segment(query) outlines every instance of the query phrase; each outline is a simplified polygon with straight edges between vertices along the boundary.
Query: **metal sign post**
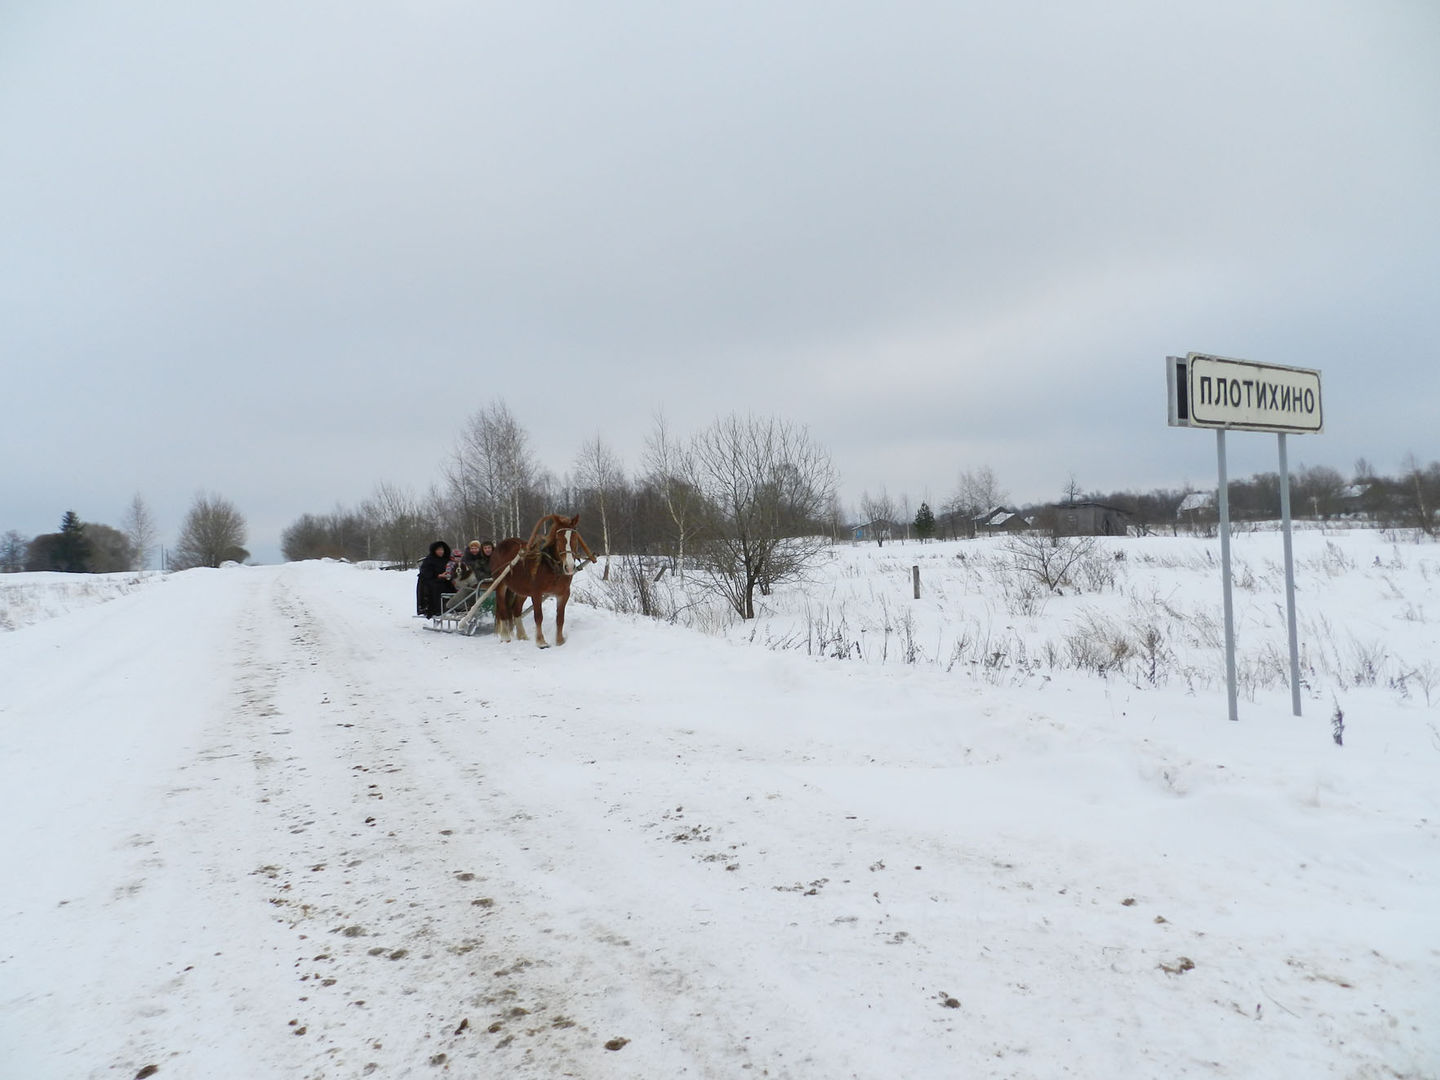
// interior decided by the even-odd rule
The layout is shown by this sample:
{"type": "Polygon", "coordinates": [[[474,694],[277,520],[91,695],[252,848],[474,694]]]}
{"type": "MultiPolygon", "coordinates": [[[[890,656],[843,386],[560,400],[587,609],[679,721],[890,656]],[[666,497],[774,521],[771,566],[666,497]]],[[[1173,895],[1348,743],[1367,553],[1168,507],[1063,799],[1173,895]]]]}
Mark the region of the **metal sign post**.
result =
{"type": "Polygon", "coordinates": [[[1214,428],[1217,435],[1218,500],[1222,562],[1228,704],[1230,721],[1238,720],[1231,567],[1228,486],[1225,436],[1227,430],[1275,432],[1278,437],[1281,504],[1292,703],[1293,714],[1301,715],[1300,678],[1294,580],[1292,530],[1286,438],[1288,433],[1318,433],[1323,430],[1320,372],[1309,369],[1264,364],[1191,352],[1185,357],[1166,357],[1169,418],[1170,426],[1214,428]]]}
{"type": "Polygon", "coordinates": [[[1286,434],[1282,432],[1277,434],[1280,480],[1280,490],[1286,590],[1286,601],[1292,706],[1293,715],[1298,717],[1302,714],[1300,690],[1300,677],[1294,579],[1291,509],[1287,454],[1286,434]]]}
{"type": "Polygon", "coordinates": [[[1226,431],[1222,428],[1216,431],[1218,484],[1218,501],[1223,589],[1223,613],[1226,649],[1226,673],[1228,713],[1230,721],[1238,721],[1238,706],[1233,605],[1227,460],[1226,455],[1226,431]]]}

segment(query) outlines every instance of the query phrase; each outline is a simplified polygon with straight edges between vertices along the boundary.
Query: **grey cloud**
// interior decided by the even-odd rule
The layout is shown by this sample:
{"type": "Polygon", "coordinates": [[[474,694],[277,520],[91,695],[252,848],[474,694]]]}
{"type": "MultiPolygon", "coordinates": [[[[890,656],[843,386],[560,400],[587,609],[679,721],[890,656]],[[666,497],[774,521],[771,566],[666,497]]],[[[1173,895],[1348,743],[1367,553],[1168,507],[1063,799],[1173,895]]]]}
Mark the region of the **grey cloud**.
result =
{"type": "MultiPolygon", "coordinates": [[[[376,478],[425,479],[468,411],[501,392],[558,470],[596,427],[632,455],[657,404],[681,422],[733,409],[784,412],[826,436],[849,487],[949,487],[957,469],[986,457],[1019,496],[1048,495],[1062,457],[1109,487],[1204,460],[1158,429],[1163,353],[1196,347],[1324,368],[1337,393],[1329,460],[1436,453],[1421,402],[1435,398],[1433,283],[1440,275],[1438,16],[1425,4],[1076,4],[400,5],[264,4],[167,8],[59,5],[0,15],[0,244],[0,313],[17,422],[4,437],[6,455],[55,435],[35,419],[57,382],[104,390],[69,401],[84,428],[144,469],[94,477],[86,498],[123,504],[141,471],[152,488],[241,487],[277,521],[362,494],[376,478]],[[601,386],[615,387],[602,415],[593,408],[601,386]],[[304,469],[286,467],[313,440],[304,469]]],[[[74,461],[61,439],[52,463],[25,476],[12,524],[47,529],[74,461]]]]}

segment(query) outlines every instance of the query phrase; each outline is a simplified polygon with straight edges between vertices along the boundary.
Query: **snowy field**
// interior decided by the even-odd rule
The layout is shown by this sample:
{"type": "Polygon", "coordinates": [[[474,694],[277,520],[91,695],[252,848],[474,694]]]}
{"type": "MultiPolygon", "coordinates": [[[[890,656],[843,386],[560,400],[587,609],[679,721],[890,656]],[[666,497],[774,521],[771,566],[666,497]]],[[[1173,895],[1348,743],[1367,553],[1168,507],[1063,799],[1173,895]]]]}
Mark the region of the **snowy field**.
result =
{"type": "Polygon", "coordinates": [[[193,571],[121,585],[29,574],[0,579],[0,660],[0,1076],[22,1078],[512,1077],[651,1078],[1436,1078],[1440,1060],[1440,548],[1367,531],[1296,536],[1305,716],[1290,715],[1278,535],[1241,534],[1235,544],[1242,697],[1239,724],[1226,721],[1217,542],[1185,538],[1106,541],[1052,594],[1002,540],[837,548],[806,586],[778,589],[754,623],[738,623],[667,574],[647,597],[668,619],[641,618],[617,560],[610,585],[585,570],[562,649],[427,633],[413,617],[414,576],[329,563],[193,571]]]}

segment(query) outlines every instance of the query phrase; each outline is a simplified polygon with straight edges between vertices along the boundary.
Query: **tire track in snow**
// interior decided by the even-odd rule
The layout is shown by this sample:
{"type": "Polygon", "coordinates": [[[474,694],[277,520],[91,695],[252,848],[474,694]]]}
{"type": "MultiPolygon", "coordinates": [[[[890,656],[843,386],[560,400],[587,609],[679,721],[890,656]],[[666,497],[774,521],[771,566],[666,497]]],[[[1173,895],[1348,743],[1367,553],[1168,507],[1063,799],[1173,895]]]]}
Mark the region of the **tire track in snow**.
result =
{"type": "MultiPolygon", "coordinates": [[[[256,893],[291,939],[291,1061],[307,1060],[313,1075],[382,1075],[424,1067],[446,1068],[552,1031],[560,1036],[578,1026],[534,984],[531,961],[494,946],[488,926],[496,912],[484,878],[455,848],[453,817],[428,788],[409,727],[433,705],[417,694],[404,707],[416,716],[387,715],[396,695],[371,690],[343,632],[327,626],[291,588],[282,572],[269,591],[258,653],[246,666],[239,692],[247,718],[261,720],[252,754],[269,845],[252,872],[256,893]],[[281,654],[266,655],[265,642],[286,642],[281,654]]],[[[559,1077],[571,1072],[556,1038],[540,1042],[545,1072],[559,1077]]]]}
{"type": "MultiPolygon", "coordinates": [[[[443,691],[374,686],[363,656],[373,643],[366,630],[323,615],[324,603],[293,595],[282,573],[271,588],[256,653],[245,662],[238,693],[257,744],[249,749],[257,779],[257,803],[271,841],[250,875],[256,891],[291,938],[293,1037],[314,1076],[383,1074],[425,1066],[517,1076],[627,1076],[622,1057],[604,1048],[616,1033],[595,1026],[612,1015],[633,1013],[632,990],[625,990],[626,1010],[605,1007],[621,986],[647,985],[657,977],[654,963],[610,927],[572,926],[534,883],[557,855],[525,833],[529,812],[490,787],[482,765],[457,760],[442,731],[475,709],[443,691]],[[265,644],[286,641],[283,653],[265,644]]],[[[684,976],[661,971],[662,1001],[670,1000],[684,976]]],[[[693,1057],[677,1045],[676,1075],[693,1057]]]]}

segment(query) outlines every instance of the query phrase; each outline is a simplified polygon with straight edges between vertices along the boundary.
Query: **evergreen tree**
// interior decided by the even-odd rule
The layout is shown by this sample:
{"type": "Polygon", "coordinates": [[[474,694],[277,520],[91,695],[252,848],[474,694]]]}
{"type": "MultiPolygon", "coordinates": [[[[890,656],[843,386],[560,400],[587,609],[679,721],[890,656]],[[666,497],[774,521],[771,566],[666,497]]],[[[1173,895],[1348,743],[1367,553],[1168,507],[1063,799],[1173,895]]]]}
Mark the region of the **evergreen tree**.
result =
{"type": "Polygon", "coordinates": [[[913,523],[918,538],[923,541],[929,540],[934,537],[936,529],[935,517],[927,502],[922,501],[913,523]]]}
{"type": "Polygon", "coordinates": [[[84,525],[73,510],[66,512],[62,520],[58,540],[53,549],[53,568],[58,571],[69,573],[84,573],[88,571],[91,551],[91,545],[84,531],[84,525]]]}

